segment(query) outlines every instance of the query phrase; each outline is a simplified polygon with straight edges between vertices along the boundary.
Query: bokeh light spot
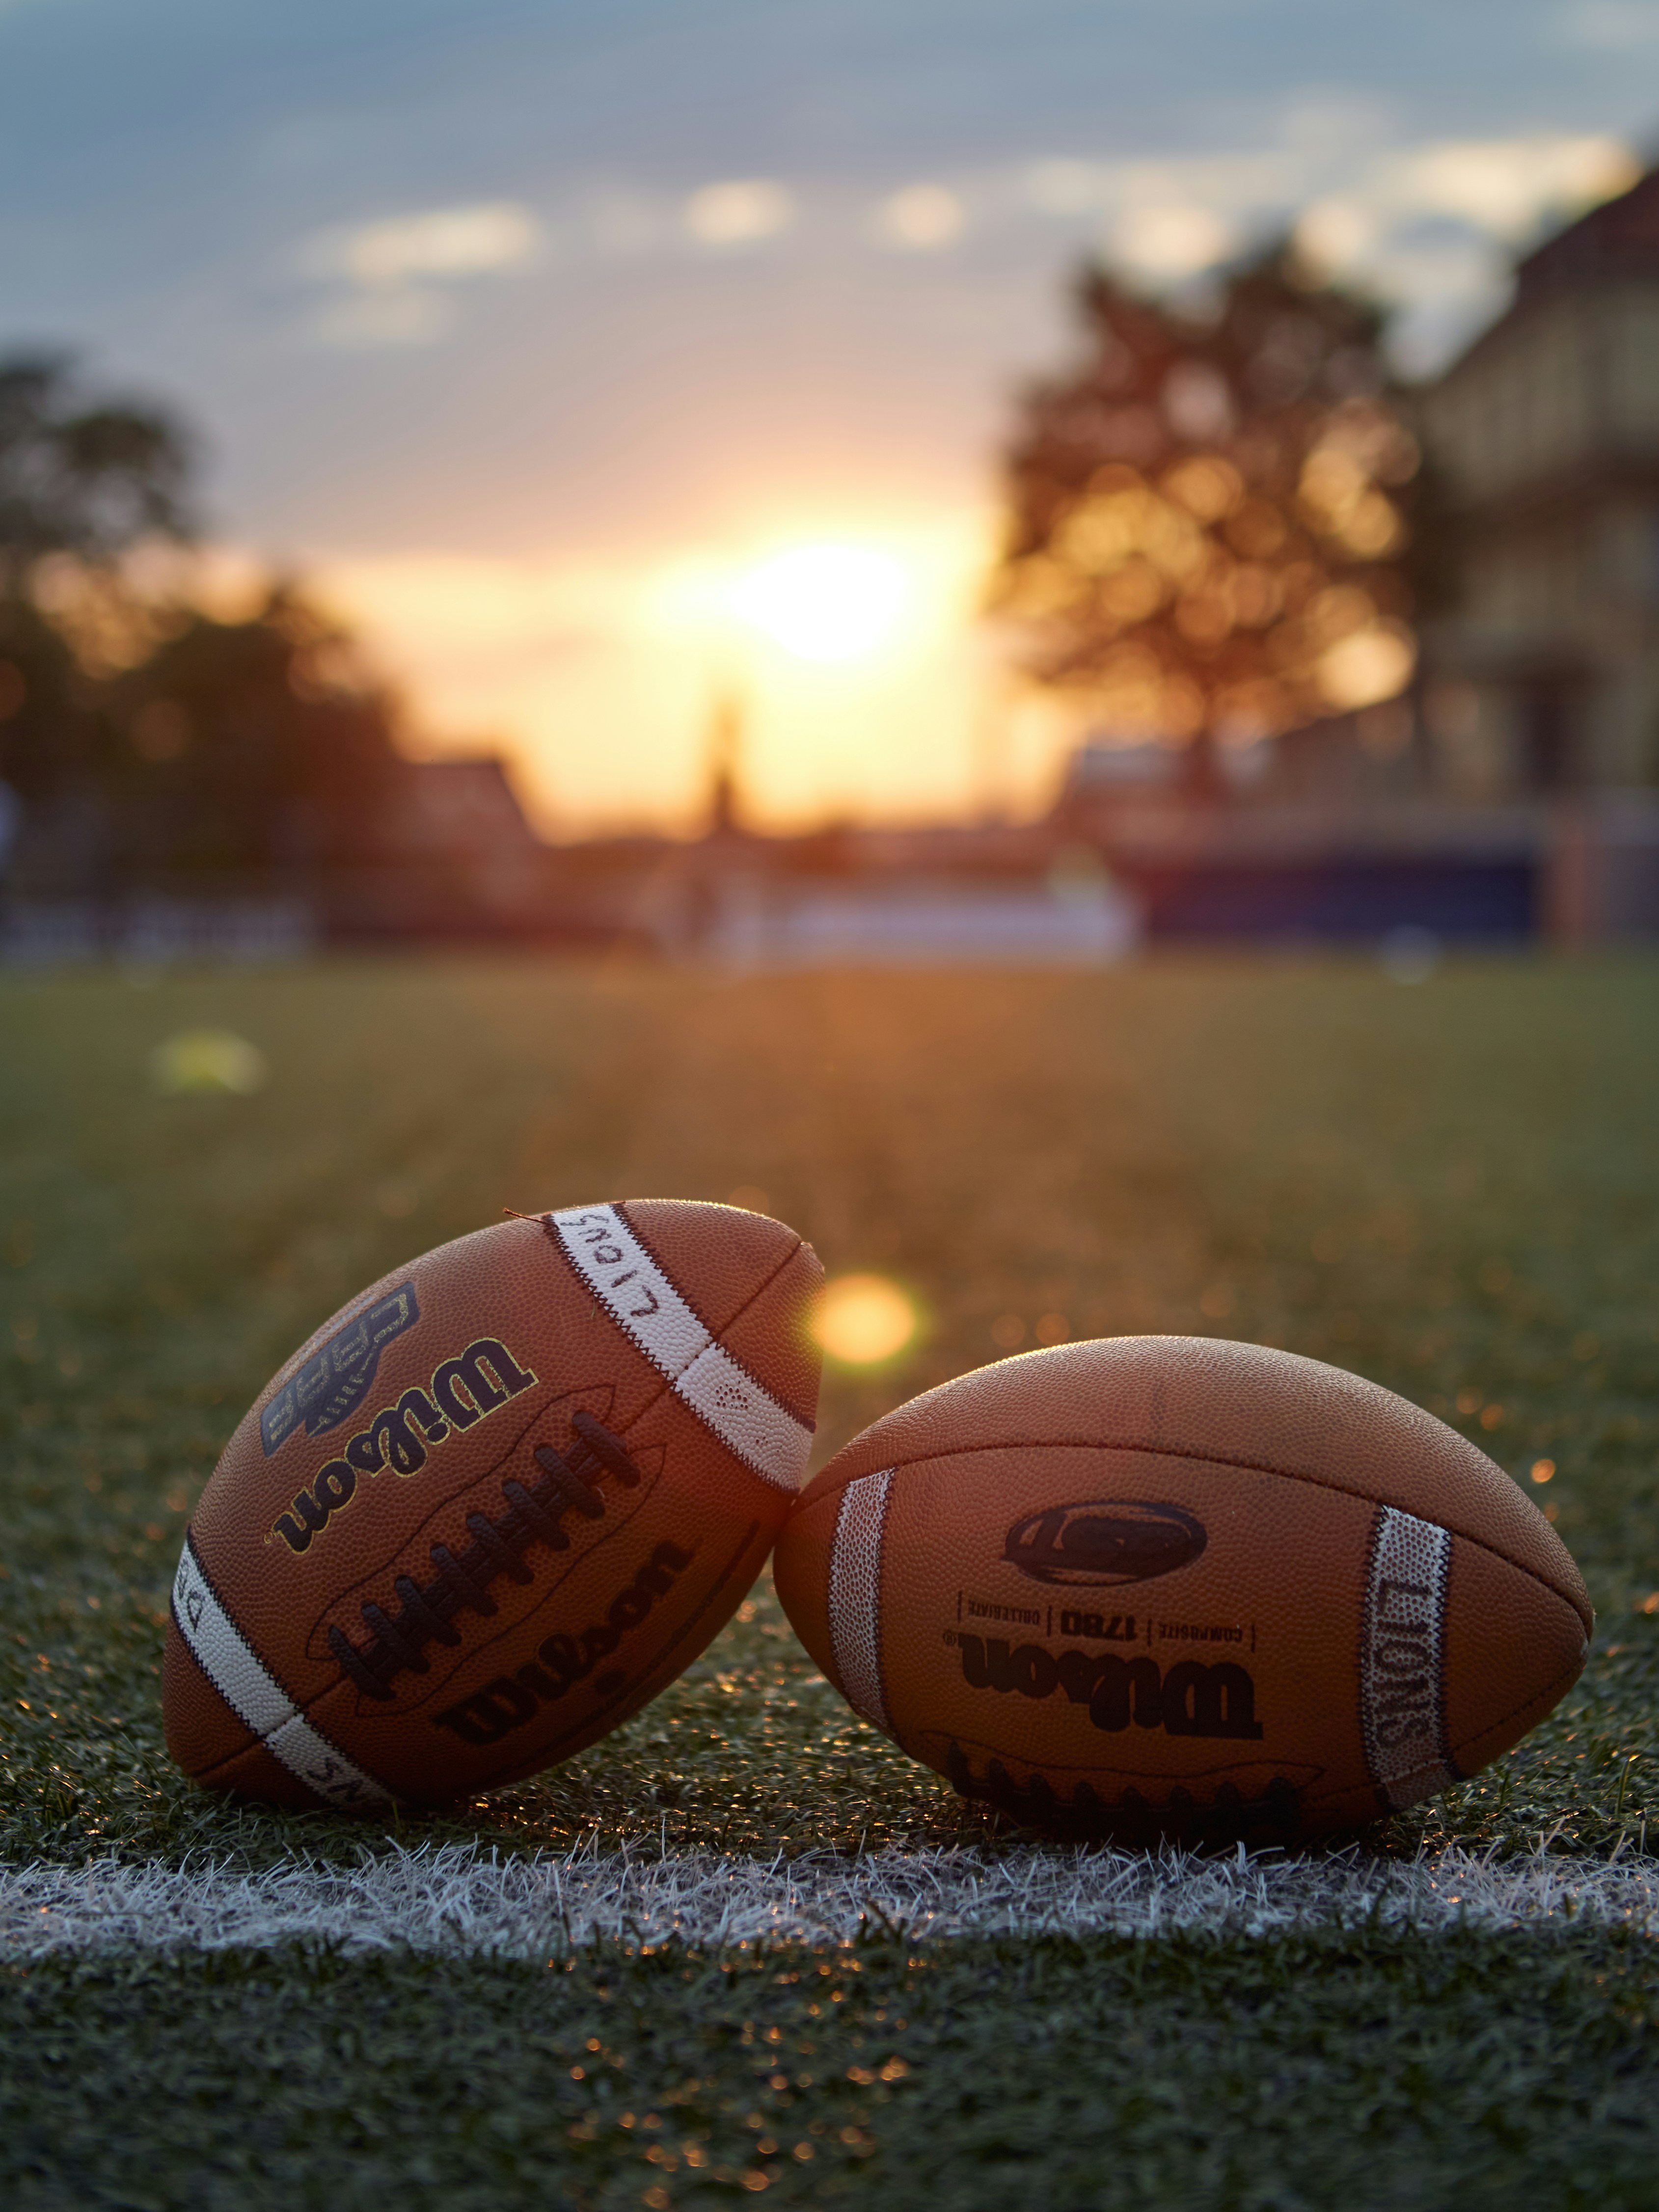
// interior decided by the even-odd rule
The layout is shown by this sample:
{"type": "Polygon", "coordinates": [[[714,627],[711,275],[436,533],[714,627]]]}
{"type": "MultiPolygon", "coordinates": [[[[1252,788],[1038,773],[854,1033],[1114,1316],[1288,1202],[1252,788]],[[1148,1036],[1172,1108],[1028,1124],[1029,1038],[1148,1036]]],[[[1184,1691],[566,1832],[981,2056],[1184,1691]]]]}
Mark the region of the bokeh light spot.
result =
{"type": "Polygon", "coordinates": [[[912,1343],[919,1321],[914,1302],[900,1287],[879,1275],[859,1273],[834,1279],[827,1285],[814,1329],[821,1346],[832,1358],[851,1365],[874,1365],[892,1358],[912,1343]]]}
{"type": "Polygon", "coordinates": [[[228,1030],[204,1029],[182,1031],[156,1048],[149,1058],[152,1085],[165,1096],[215,1092],[247,1095],[260,1090],[268,1078],[268,1065],[264,1054],[249,1042],[228,1030]]]}

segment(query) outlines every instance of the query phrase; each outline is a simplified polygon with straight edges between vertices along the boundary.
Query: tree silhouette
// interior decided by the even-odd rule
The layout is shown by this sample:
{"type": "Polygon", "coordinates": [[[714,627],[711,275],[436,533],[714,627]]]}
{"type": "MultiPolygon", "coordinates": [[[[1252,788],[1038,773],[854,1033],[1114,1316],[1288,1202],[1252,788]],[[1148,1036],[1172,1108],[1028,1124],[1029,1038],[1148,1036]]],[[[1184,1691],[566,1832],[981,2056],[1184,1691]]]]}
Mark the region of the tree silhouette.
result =
{"type": "Polygon", "coordinates": [[[1381,361],[1382,314],[1372,304],[1317,283],[1283,243],[1229,276],[1213,314],[1187,313],[1137,295],[1103,270],[1086,271],[1077,290],[1087,349],[1079,369],[1030,391],[1005,461],[1010,521],[990,605],[1015,626],[1025,672],[1042,685],[1077,695],[1109,730],[1187,744],[1196,783],[1206,783],[1215,742],[1273,734],[1322,714],[1392,696],[1411,674],[1413,579],[1407,561],[1419,459],[1381,361]]]}
{"type": "Polygon", "coordinates": [[[404,766],[393,744],[394,711],[348,637],[290,587],[278,588],[252,618],[227,623],[192,611],[143,663],[110,688],[109,713],[120,742],[125,866],[133,877],[304,878],[363,866],[382,857],[404,766]]]}
{"type": "Polygon", "coordinates": [[[84,393],[66,355],[0,361],[0,780],[21,804],[22,824],[9,881],[27,894],[112,895],[140,887],[312,882],[383,860],[395,841],[404,765],[394,747],[394,708],[347,638],[292,588],[280,588],[247,620],[223,622],[192,607],[144,599],[120,574],[121,556],[148,539],[189,539],[191,441],[164,412],[84,393]],[[112,611],[125,667],[99,664],[99,617],[112,611]],[[46,586],[50,563],[66,557],[78,573],[67,604],[46,586]]]}
{"type": "Polygon", "coordinates": [[[26,597],[42,562],[63,555],[93,566],[106,566],[146,538],[189,538],[193,526],[188,489],[190,445],[180,427],[159,410],[115,400],[88,400],[80,389],[70,356],[20,355],[0,362],[0,598],[26,597]]]}

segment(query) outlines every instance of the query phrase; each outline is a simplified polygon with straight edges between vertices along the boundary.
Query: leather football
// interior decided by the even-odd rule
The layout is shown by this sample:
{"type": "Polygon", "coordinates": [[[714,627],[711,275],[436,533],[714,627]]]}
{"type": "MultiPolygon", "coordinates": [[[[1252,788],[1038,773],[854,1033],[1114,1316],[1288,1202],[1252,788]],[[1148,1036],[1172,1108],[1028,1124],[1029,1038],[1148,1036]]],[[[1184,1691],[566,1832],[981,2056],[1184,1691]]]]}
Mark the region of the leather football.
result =
{"type": "Polygon", "coordinates": [[[819,1359],[807,1326],[822,1272],[810,1246],[775,1220],[715,1204],[633,1200],[507,1221],[444,1245],[384,1277],[337,1313],[279,1371],[237,1429],[200,1499],[174,1581],[162,1683],[167,1739],[173,1758],[199,1783],[286,1807],[428,1805],[524,1777],[593,1744],[676,1679],[731,1616],[752,1584],[805,1474],[816,1406],[819,1359]]]}
{"type": "Polygon", "coordinates": [[[1583,1579],[1553,1529],[1510,1478],[1468,1441],[1401,1397],[1328,1364],[1247,1344],[1156,1336],[1081,1343],[1007,1359],[927,1393],[875,1423],[824,1466],[793,1504],[774,1560],[778,1594],[810,1654],[859,1713],[963,1792],[1047,1831],[1194,1840],[1296,1837],[1362,1824],[1439,1791],[1511,1747],[1556,1704],[1583,1669],[1593,1616],[1583,1579]]]}

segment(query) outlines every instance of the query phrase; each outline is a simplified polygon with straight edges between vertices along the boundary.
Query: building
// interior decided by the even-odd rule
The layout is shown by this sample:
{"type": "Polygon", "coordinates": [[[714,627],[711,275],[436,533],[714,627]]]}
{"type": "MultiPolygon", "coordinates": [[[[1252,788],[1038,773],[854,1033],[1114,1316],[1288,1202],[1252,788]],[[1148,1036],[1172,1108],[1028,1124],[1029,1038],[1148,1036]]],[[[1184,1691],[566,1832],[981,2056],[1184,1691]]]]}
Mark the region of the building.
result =
{"type": "Polygon", "coordinates": [[[1659,782],[1659,168],[1622,195],[1585,215],[1520,261],[1511,305],[1424,394],[1421,416],[1425,445],[1442,486],[1455,590],[1449,611],[1425,625],[1422,644],[1433,785],[1449,796],[1494,799],[1635,793],[1659,782]]]}
{"type": "Polygon", "coordinates": [[[326,934],[336,939],[489,938],[539,934],[548,927],[548,851],[525,817],[501,760],[490,755],[402,763],[384,824],[381,860],[326,887],[323,908],[326,934]]]}

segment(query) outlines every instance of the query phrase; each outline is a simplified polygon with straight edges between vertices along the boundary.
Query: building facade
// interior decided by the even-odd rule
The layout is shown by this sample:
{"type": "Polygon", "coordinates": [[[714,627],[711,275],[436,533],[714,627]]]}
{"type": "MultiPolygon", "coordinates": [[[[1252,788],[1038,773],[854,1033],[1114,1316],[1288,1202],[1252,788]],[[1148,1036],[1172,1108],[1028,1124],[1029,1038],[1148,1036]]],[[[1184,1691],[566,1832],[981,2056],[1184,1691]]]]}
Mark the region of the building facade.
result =
{"type": "Polygon", "coordinates": [[[1519,263],[1512,305],[1422,397],[1423,441],[1443,489],[1455,589],[1449,606],[1424,627],[1425,704],[1433,752],[1432,782],[1445,793],[1492,799],[1635,792],[1659,784],[1659,169],[1620,197],[1583,216],[1519,263]]]}

